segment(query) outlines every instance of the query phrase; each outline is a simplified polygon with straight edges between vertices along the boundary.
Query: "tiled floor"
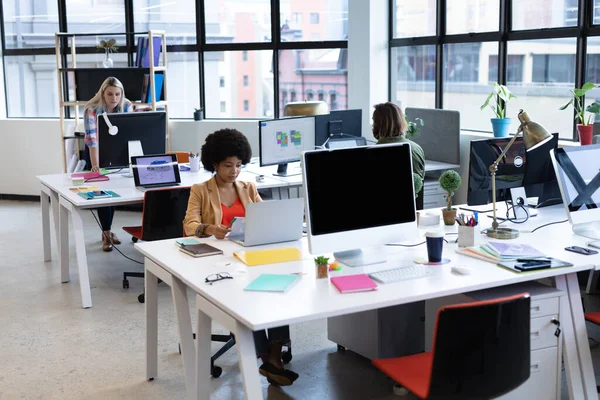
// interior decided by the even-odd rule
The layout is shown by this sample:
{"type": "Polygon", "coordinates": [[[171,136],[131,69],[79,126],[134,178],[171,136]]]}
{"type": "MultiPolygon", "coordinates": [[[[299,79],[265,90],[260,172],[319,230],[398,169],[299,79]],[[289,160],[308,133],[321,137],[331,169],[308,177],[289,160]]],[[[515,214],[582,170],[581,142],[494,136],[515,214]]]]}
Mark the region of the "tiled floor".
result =
{"type": "MultiPolygon", "coordinates": [[[[61,284],[55,248],[53,262],[43,263],[40,210],[39,203],[29,202],[0,201],[0,399],[182,399],[186,396],[181,357],[178,353],[177,332],[169,287],[159,284],[159,377],[152,382],[145,381],[144,336],[144,306],[137,301],[137,295],[143,291],[142,279],[130,278],[130,290],[121,288],[122,272],[126,270],[142,271],[142,266],[126,259],[117,252],[105,253],[101,251],[100,231],[90,213],[84,220],[94,307],[86,310],[81,308],[78,276],[72,251],[71,283],[61,284]]],[[[392,383],[365,359],[351,352],[337,353],[335,344],[327,340],[325,320],[291,326],[294,356],[290,367],[301,375],[292,387],[281,388],[272,387],[262,378],[264,396],[269,399],[399,399],[391,393],[392,383]]],[[[218,362],[224,371],[220,378],[211,380],[212,399],[241,399],[245,398],[234,348],[218,362]]],[[[123,239],[122,251],[131,258],[141,260],[120,226],[139,224],[141,213],[117,210],[114,231],[123,239]]],[[[600,309],[600,301],[595,297],[585,296],[586,310],[600,309]]],[[[594,349],[593,354],[596,371],[600,371],[600,350],[594,349]]],[[[590,327],[590,336],[600,339],[600,328],[590,327]]],[[[563,384],[563,398],[567,398],[566,389],[563,384]]]]}

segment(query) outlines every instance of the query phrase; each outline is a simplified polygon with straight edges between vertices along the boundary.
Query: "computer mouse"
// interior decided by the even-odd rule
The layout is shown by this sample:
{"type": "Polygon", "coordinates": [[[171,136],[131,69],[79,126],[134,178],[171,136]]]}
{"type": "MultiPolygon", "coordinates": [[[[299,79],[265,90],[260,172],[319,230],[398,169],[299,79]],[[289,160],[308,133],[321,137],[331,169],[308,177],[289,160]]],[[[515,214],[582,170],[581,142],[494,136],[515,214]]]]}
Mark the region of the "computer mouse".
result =
{"type": "Polygon", "coordinates": [[[462,266],[452,266],[451,268],[452,272],[454,272],[461,275],[467,275],[471,273],[471,271],[469,268],[462,266]]]}

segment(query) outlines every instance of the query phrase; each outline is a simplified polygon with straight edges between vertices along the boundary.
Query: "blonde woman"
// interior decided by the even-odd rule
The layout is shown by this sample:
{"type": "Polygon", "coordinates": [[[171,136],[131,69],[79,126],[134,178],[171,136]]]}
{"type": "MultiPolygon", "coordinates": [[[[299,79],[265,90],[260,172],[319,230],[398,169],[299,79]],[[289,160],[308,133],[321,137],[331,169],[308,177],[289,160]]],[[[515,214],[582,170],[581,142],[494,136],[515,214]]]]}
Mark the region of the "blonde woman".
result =
{"type": "MultiPolygon", "coordinates": [[[[99,171],[99,158],[97,130],[97,119],[103,112],[112,113],[132,112],[133,108],[132,103],[125,98],[124,88],[121,82],[115,77],[109,77],[102,84],[99,90],[93,98],[86,103],[84,110],[85,140],[87,150],[86,157],[89,166],[91,166],[91,171],[99,171]]],[[[112,251],[113,244],[120,244],[120,240],[111,231],[112,222],[114,214],[114,207],[103,207],[97,209],[98,216],[103,232],[102,237],[103,251],[112,251]]]]}

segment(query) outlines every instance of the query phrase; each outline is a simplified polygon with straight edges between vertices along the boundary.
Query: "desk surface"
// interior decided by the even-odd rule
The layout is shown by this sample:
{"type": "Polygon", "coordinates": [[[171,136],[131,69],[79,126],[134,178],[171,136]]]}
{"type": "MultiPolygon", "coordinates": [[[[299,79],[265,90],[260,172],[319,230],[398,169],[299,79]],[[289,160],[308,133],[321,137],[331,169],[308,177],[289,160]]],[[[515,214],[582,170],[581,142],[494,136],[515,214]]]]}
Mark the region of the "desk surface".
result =
{"type": "MultiPolygon", "coordinates": [[[[489,263],[455,253],[456,244],[445,244],[444,257],[451,259],[451,263],[439,267],[442,272],[436,276],[380,285],[377,291],[348,294],[342,294],[326,279],[316,279],[313,257],[309,252],[306,237],[299,241],[273,245],[253,247],[247,250],[280,247],[296,247],[302,250],[303,257],[301,261],[249,267],[233,257],[233,252],[243,250],[241,246],[227,240],[207,239],[203,240],[223,250],[225,254],[197,259],[188,256],[178,250],[173,240],[157,241],[150,243],[138,243],[134,246],[148,258],[179,278],[195,291],[241,322],[249,328],[254,330],[357,312],[483,289],[550,277],[592,269],[597,261],[590,257],[564,251],[564,246],[580,243],[578,238],[572,238],[567,224],[563,225],[561,236],[548,235],[545,227],[533,234],[527,232],[545,223],[564,219],[564,212],[560,206],[540,210],[540,215],[521,225],[521,237],[510,242],[530,243],[548,255],[572,262],[574,267],[530,272],[518,274],[489,263]],[[243,291],[244,287],[262,273],[299,273],[305,273],[291,290],[285,293],[264,293],[243,291]],[[235,278],[210,285],[205,283],[205,276],[222,271],[230,272],[235,278]],[[469,275],[458,275],[451,272],[452,265],[461,265],[472,269],[469,275]]],[[[367,273],[404,266],[412,265],[415,258],[426,256],[426,247],[422,245],[412,248],[385,246],[384,250],[388,256],[388,263],[356,268],[344,266],[341,271],[333,272],[331,276],[367,273]]],[[[491,219],[482,217],[482,228],[490,225],[491,219]]],[[[430,228],[421,230],[417,243],[423,241],[423,233],[430,228]]],[[[449,233],[458,228],[439,226],[449,233]]],[[[455,237],[448,235],[450,242],[455,237]]]]}
{"type": "MultiPolygon", "coordinates": [[[[72,185],[71,174],[55,174],[38,176],[42,184],[57,192],[63,197],[77,207],[86,208],[95,208],[99,206],[110,205],[119,205],[142,202],[145,193],[135,188],[133,178],[128,178],[121,174],[111,174],[109,181],[91,182],[87,182],[82,186],[95,186],[102,190],[112,190],[122,197],[115,198],[88,200],[84,199],[76,193],[70,191],[69,188],[77,187],[72,185]]],[[[239,181],[247,181],[254,182],[258,189],[267,189],[287,186],[286,182],[266,176],[263,182],[256,182],[256,174],[246,171],[242,171],[239,176],[239,181]]],[[[198,172],[180,171],[181,181],[181,186],[189,186],[209,180],[213,176],[210,172],[203,170],[198,172]]]]}

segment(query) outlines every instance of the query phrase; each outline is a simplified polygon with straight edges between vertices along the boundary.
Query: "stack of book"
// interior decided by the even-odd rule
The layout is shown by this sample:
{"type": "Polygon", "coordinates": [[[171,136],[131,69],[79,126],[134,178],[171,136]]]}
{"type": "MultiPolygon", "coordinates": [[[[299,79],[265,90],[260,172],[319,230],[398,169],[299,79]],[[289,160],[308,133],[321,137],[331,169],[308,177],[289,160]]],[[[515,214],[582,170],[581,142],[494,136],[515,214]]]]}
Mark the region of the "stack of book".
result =
{"type": "Polygon", "coordinates": [[[525,258],[542,258],[546,256],[535,248],[527,244],[498,242],[492,241],[491,242],[477,246],[456,249],[457,253],[465,255],[493,263],[497,263],[525,258]]]}

